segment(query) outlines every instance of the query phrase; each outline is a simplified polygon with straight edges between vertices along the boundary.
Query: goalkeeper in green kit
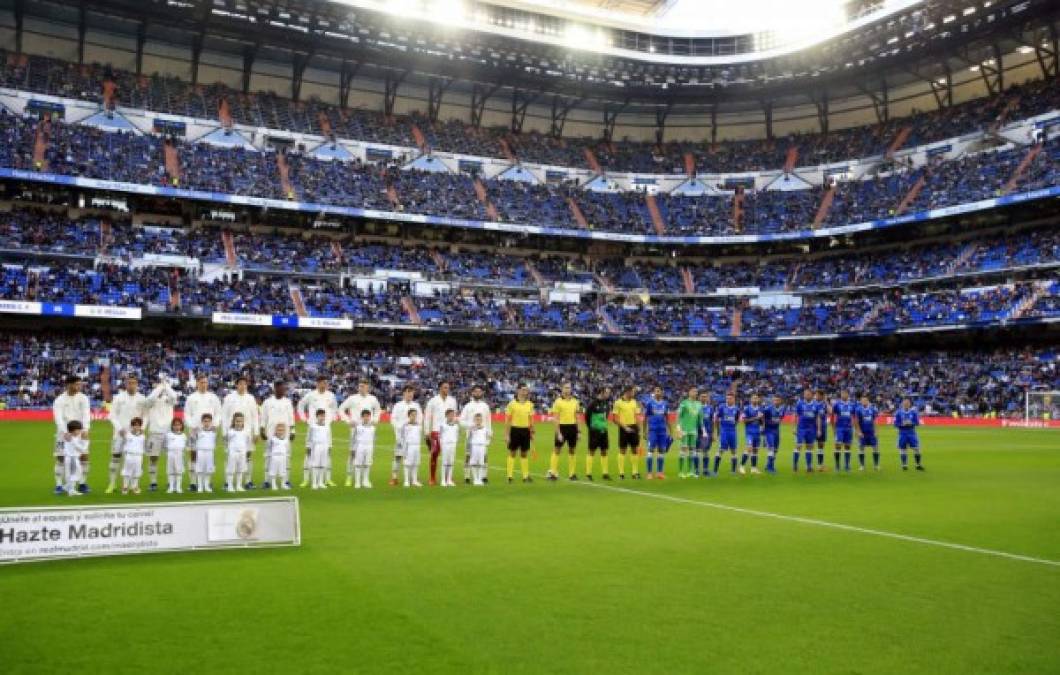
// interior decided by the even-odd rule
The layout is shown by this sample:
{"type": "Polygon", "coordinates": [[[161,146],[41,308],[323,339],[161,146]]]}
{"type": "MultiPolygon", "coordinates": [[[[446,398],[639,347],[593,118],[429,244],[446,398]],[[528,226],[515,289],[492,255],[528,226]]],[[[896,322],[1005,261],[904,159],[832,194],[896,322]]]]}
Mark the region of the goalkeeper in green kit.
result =
{"type": "Polygon", "coordinates": [[[600,455],[603,480],[610,480],[608,455],[609,445],[609,416],[612,406],[610,389],[605,387],[599,390],[585,409],[585,420],[588,430],[588,452],[586,458],[586,475],[589,480],[593,480],[593,465],[595,456],[598,450],[600,455]]]}
{"type": "Polygon", "coordinates": [[[698,478],[698,470],[693,470],[693,455],[698,452],[697,442],[699,429],[702,423],[703,405],[699,400],[698,393],[698,388],[693,386],[689,388],[687,395],[679,404],[677,415],[678,427],[681,433],[679,456],[679,478],[698,478]]]}

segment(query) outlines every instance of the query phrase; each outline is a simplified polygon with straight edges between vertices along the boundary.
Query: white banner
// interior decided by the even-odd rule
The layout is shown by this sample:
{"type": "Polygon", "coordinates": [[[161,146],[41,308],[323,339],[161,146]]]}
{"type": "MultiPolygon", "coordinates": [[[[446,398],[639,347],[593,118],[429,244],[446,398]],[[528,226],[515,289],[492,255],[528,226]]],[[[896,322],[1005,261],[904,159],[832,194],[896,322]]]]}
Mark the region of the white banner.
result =
{"type": "Polygon", "coordinates": [[[139,320],[143,317],[141,308],[135,307],[126,307],[95,305],[79,305],[74,306],[74,315],[78,317],[139,320]]]}
{"type": "Polygon", "coordinates": [[[42,304],[38,302],[10,300],[0,300],[0,313],[30,314],[39,316],[42,312],[42,304]]]}
{"type": "Polygon", "coordinates": [[[238,547],[300,546],[300,528],[297,497],[278,497],[270,498],[107,506],[16,508],[0,509],[0,564],[66,558],[238,547]]]}
{"type": "Polygon", "coordinates": [[[273,323],[272,315],[223,312],[213,312],[212,317],[212,323],[225,324],[271,326],[273,323]]]}
{"type": "Polygon", "coordinates": [[[297,322],[299,328],[311,328],[335,330],[350,330],[354,327],[352,319],[325,317],[298,317],[297,322]]]}

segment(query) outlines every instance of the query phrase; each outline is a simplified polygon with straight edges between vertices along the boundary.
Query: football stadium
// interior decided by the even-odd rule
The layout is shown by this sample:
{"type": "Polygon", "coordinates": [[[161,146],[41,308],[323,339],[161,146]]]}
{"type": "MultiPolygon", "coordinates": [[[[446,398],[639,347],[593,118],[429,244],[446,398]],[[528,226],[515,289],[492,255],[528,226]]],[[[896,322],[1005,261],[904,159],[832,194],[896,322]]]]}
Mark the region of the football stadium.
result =
{"type": "Polygon", "coordinates": [[[1060,673],[1060,3],[1044,0],[0,0],[0,673],[845,673],[1060,673]]]}

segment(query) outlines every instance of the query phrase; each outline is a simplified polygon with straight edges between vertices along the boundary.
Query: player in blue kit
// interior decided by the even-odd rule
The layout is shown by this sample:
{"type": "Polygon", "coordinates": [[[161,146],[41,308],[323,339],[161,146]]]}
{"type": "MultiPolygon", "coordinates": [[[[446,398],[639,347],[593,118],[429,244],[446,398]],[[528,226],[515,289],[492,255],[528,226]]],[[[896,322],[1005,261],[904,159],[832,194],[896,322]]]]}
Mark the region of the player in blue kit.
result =
{"type": "Polygon", "coordinates": [[[762,413],[760,403],[760,398],[758,394],[752,394],[750,403],[744,406],[741,415],[744,423],[745,439],[745,448],[740,461],[739,474],[745,474],[745,467],[750,456],[752,474],[758,474],[758,452],[761,445],[761,435],[762,413]]]}
{"type": "Polygon", "coordinates": [[[815,401],[817,417],[816,440],[817,465],[819,470],[826,470],[825,465],[825,447],[827,439],[828,422],[831,412],[824,390],[819,389],[816,393],[815,401]]]}
{"type": "Polygon", "coordinates": [[[840,399],[833,402],[831,407],[835,435],[834,464],[836,472],[840,471],[840,457],[842,452],[843,470],[847,472],[851,471],[851,447],[853,439],[855,408],[855,403],[851,400],[849,391],[843,390],[840,394],[840,399]]]}
{"type": "Polygon", "coordinates": [[[898,448],[900,452],[902,471],[908,470],[908,450],[912,449],[914,453],[915,467],[917,471],[924,471],[921,460],[921,452],[916,428],[920,425],[918,412],[913,409],[910,398],[903,398],[900,409],[895,413],[894,424],[898,431],[898,448]]]}
{"type": "Polygon", "coordinates": [[[693,469],[699,476],[708,477],[713,475],[710,469],[710,450],[713,442],[715,419],[715,409],[711,402],[710,395],[706,390],[700,393],[699,398],[702,408],[700,429],[697,438],[697,448],[693,456],[693,469]]]}
{"type": "Polygon", "coordinates": [[[648,479],[653,479],[653,456],[655,470],[654,479],[664,479],[664,459],[674,436],[671,435],[668,418],[669,414],[669,403],[663,399],[663,391],[661,387],[655,386],[651,397],[646,400],[644,408],[645,416],[643,423],[645,427],[645,435],[647,439],[647,457],[646,462],[648,479]]]}
{"type": "Polygon", "coordinates": [[[719,440],[718,451],[715,456],[713,470],[718,476],[722,453],[731,451],[731,472],[736,474],[737,466],[737,426],[740,419],[740,410],[736,403],[735,395],[730,393],[726,395],[725,402],[716,409],[715,416],[719,440]]]}
{"type": "Polygon", "coordinates": [[[796,427],[796,445],[793,455],[793,471],[798,473],[799,454],[801,450],[804,454],[807,472],[813,472],[813,449],[816,442],[818,431],[818,406],[813,397],[812,389],[806,388],[801,399],[795,403],[796,427]]]}
{"type": "Polygon", "coordinates": [[[781,396],[775,395],[771,403],[762,407],[762,418],[764,434],[764,442],[767,452],[766,473],[776,474],[776,456],[779,451],[780,437],[780,425],[786,411],[781,396]]]}
{"type": "Polygon", "coordinates": [[[876,420],[879,414],[879,410],[871,402],[867,394],[863,394],[857,407],[855,413],[859,438],[859,451],[858,455],[860,470],[865,470],[865,452],[867,447],[872,447],[873,464],[876,471],[880,471],[880,455],[876,427],[876,420]]]}

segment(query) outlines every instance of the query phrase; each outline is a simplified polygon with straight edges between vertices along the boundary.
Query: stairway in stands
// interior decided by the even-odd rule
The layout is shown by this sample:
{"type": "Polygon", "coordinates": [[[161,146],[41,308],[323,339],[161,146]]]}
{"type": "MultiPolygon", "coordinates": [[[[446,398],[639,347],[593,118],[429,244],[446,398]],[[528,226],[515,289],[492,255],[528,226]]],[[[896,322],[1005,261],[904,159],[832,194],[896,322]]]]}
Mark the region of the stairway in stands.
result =
{"type": "Polygon", "coordinates": [[[526,259],[524,263],[527,271],[538,287],[545,287],[546,282],[543,276],[530,259],[526,259]]]}
{"type": "Polygon", "coordinates": [[[900,215],[904,214],[915,200],[919,194],[926,182],[926,177],[922,172],[917,179],[907,192],[899,203],[895,206],[895,215],[900,215]]]}
{"type": "Polygon", "coordinates": [[[666,223],[659,209],[655,196],[651,194],[645,194],[645,200],[656,234],[661,236],[666,234],[666,223]]]}
{"type": "Polygon", "coordinates": [[[585,146],[584,151],[584,156],[589,167],[595,174],[602,174],[603,172],[602,168],[595,154],[591,148],[585,146]]]}
{"type": "Polygon", "coordinates": [[[567,201],[575,221],[582,229],[589,229],[589,224],[578,204],[573,197],[568,197],[567,201]]]}
{"type": "Polygon", "coordinates": [[[742,330],[742,309],[738,306],[734,306],[732,315],[730,332],[730,336],[735,337],[741,336],[742,330]]]}
{"type": "Polygon", "coordinates": [[[234,238],[231,232],[224,230],[221,234],[225,257],[227,264],[232,267],[237,267],[239,262],[234,243],[234,238]]]}
{"type": "Polygon", "coordinates": [[[1025,155],[1006,184],[1003,190],[1003,194],[1008,194],[1016,188],[1021,178],[1028,168],[1036,159],[1043,149],[1043,144],[1038,143],[1032,146],[1025,155]]]}
{"type": "Polygon", "coordinates": [[[483,206],[489,219],[495,222],[500,220],[498,212],[495,206],[490,200],[485,186],[477,176],[474,180],[474,190],[479,201],[483,206]]]}
{"type": "Polygon", "coordinates": [[[618,327],[603,306],[597,307],[597,315],[606,332],[612,334],[617,334],[621,332],[618,327]]]}
{"type": "Polygon", "coordinates": [[[912,132],[912,127],[908,125],[904,125],[899,130],[885,152],[885,159],[889,160],[893,158],[894,154],[902,148],[908,140],[912,132]]]}
{"type": "Polygon", "coordinates": [[[411,296],[404,296],[401,300],[401,304],[408,318],[409,322],[413,325],[422,325],[422,321],[415,303],[411,296]]]}
{"type": "Polygon", "coordinates": [[[276,157],[277,169],[280,180],[282,190],[285,197],[289,200],[294,200],[296,196],[292,185],[289,179],[289,167],[284,152],[280,150],[275,153],[276,157]]]}
{"type": "Polygon", "coordinates": [[[307,317],[308,313],[306,308],[302,291],[296,282],[291,282],[289,286],[289,294],[297,316],[302,317],[307,317]]]}
{"type": "Polygon", "coordinates": [[[812,229],[818,229],[826,220],[831,207],[834,201],[837,186],[833,183],[823,194],[812,224],[812,229]]]}
{"type": "Polygon", "coordinates": [[[178,150],[172,141],[168,139],[163,143],[164,162],[166,173],[171,185],[175,186],[179,186],[182,178],[182,169],[178,150]]]}
{"type": "Polygon", "coordinates": [[[689,294],[695,293],[696,288],[693,274],[690,268],[681,266],[680,271],[685,292],[689,294]]]}
{"type": "Polygon", "coordinates": [[[46,171],[48,167],[46,156],[50,137],[50,121],[46,120],[41,120],[37,125],[35,135],[33,155],[33,159],[34,167],[39,171],[46,171]]]}

